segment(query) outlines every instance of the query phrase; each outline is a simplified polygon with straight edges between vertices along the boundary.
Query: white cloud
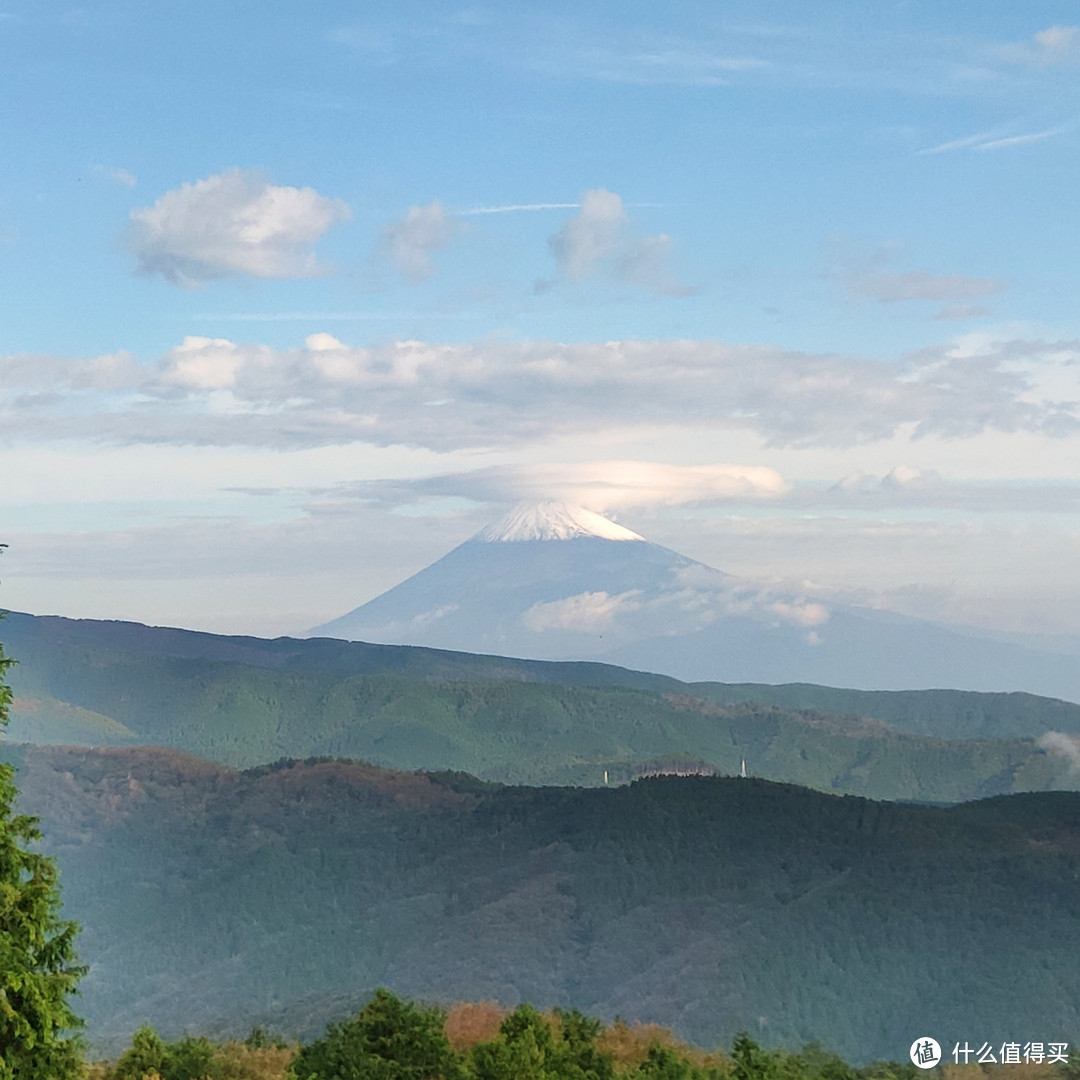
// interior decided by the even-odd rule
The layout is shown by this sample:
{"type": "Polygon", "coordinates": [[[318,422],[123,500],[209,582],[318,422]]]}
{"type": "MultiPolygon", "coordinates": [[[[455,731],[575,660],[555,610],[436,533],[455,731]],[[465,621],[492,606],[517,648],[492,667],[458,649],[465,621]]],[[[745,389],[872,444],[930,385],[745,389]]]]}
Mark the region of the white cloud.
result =
{"type": "Polygon", "coordinates": [[[600,260],[614,256],[619,249],[628,218],[620,196],[605,189],[593,189],[582,194],[579,212],[564,223],[560,230],[549,239],[549,246],[556,260],[559,273],[572,280],[581,278],[593,272],[600,260]]]}
{"type": "Polygon", "coordinates": [[[252,353],[226,339],[214,339],[202,337],[187,337],[182,344],[166,353],[163,362],[162,383],[192,390],[221,390],[235,385],[241,371],[254,361],[252,353]]]}
{"type": "MultiPolygon", "coordinates": [[[[9,438],[79,437],[123,443],[161,442],[288,447],[366,442],[378,445],[403,444],[439,450],[516,446],[542,439],[630,427],[753,431],[768,447],[850,446],[898,436],[964,438],[990,430],[1061,436],[1080,432],[1080,342],[1003,341],[973,334],[890,363],[756,345],[730,345],[707,341],[622,341],[570,344],[536,341],[439,344],[401,340],[367,348],[349,346],[328,334],[315,334],[300,348],[284,349],[193,335],[150,366],[123,359],[85,361],[23,356],[0,358],[0,419],[9,438]]],[[[735,483],[734,477],[700,476],[691,487],[735,483]]],[[[737,483],[763,484],[746,473],[737,483]]]]}
{"type": "Polygon", "coordinates": [[[798,598],[791,601],[776,600],[765,605],[766,609],[775,615],[783,622],[809,629],[815,627],[820,626],[827,622],[830,614],[828,608],[818,602],[811,601],[805,598],[798,598]]]}
{"type": "Polygon", "coordinates": [[[1063,757],[1069,762],[1070,771],[1080,773],[1080,738],[1064,733],[1053,731],[1049,731],[1035,740],[1038,746],[1050,754],[1063,757]]]}
{"type": "Polygon", "coordinates": [[[436,200],[426,206],[412,206],[403,218],[384,227],[383,238],[385,252],[399,272],[412,284],[418,284],[433,274],[432,252],[448,248],[456,233],[464,226],[447,213],[440,201],[436,200]]]}
{"type": "Polygon", "coordinates": [[[573,631],[585,633],[601,633],[613,627],[619,615],[641,609],[640,591],[635,590],[611,596],[605,591],[588,592],[550,602],[537,602],[522,615],[522,624],[532,632],[558,631],[573,631]]]}
{"type": "MultiPolygon", "coordinates": [[[[567,220],[548,242],[559,276],[572,282],[598,273],[666,295],[686,295],[694,291],[671,281],[667,268],[671,245],[671,238],[663,234],[635,238],[629,231],[629,219],[624,202],[618,194],[604,189],[592,189],[582,195],[578,213],[567,220]]],[[[551,282],[540,282],[540,290],[550,287],[551,282]]]]}
{"type": "Polygon", "coordinates": [[[326,271],[316,259],[313,246],[332,226],[349,219],[351,211],[343,201],[327,197],[310,188],[274,186],[258,172],[235,168],[165,193],[151,206],[132,210],[130,244],[142,273],[159,274],[173,285],[192,288],[206,281],[234,275],[276,279],[314,277],[326,271]]]}

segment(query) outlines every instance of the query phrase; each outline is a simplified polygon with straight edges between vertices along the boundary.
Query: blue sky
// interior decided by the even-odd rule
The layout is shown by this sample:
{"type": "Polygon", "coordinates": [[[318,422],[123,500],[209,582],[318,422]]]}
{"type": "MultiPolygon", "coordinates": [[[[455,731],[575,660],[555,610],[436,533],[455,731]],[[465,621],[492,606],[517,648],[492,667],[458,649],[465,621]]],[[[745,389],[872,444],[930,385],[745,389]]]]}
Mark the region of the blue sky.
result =
{"type": "Polygon", "coordinates": [[[520,497],[573,497],[720,568],[939,618],[1007,629],[1080,633],[1077,495],[1080,490],[1080,356],[1077,169],[1080,134],[1080,35],[1074,4],[1041,3],[388,4],[35,3],[0,4],[3,155],[0,159],[0,382],[0,527],[8,541],[1,598],[8,607],[270,633],[302,629],[350,608],[436,557],[520,497]]]}

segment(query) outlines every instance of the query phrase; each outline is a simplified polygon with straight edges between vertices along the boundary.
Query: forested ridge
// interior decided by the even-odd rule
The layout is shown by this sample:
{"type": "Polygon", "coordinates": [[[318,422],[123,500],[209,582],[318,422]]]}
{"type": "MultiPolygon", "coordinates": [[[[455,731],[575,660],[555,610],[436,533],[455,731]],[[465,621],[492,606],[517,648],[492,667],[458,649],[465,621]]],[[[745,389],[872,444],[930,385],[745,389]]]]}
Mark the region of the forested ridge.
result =
{"type": "Polygon", "coordinates": [[[897,1054],[921,1029],[1080,1032],[1080,795],[1066,792],[1014,796],[948,808],[898,805],[823,794],[759,780],[661,777],[611,789],[504,787],[457,774],[394,773],[350,760],[289,761],[241,772],[172,751],[143,748],[87,750],[10,746],[17,752],[24,804],[41,817],[48,847],[60,861],[66,911],[84,925],[79,949],[90,966],[80,1005],[95,1038],[111,1045],[145,1020],[173,1034],[192,1029],[223,1035],[269,1021],[291,1037],[312,1037],[327,1017],[381,985],[426,1000],[485,999],[571,1005],[603,1017],[661,1021],[700,1045],[723,1044],[745,1027],[772,1045],[821,1041],[856,1061],[897,1054]]]}
{"type": "Polygon", "coordinates": [[[1059,744],[1038,741],[1047,732],[1080,733],[1080,706],[1026,695],[963,694],[947,690],[875,694],[826,688],[696,685],[595,664],[554,664],[326,640],[232,638],[127,624],[11,616],[3,629],[19,643],[21,663],[12,676],[16,693],[10,737],[31,742],[95,745],[161,744],[243,768],[283,756],[335,755],[361,758],[399,769],[455,769],[510,783],[595,785],[634,777],[658,761],[687,760],[731,775],[745,759],[756,776],[877,798],[949,802],[1023,790],[1080,788],[1080,772],[1059,744]]]}

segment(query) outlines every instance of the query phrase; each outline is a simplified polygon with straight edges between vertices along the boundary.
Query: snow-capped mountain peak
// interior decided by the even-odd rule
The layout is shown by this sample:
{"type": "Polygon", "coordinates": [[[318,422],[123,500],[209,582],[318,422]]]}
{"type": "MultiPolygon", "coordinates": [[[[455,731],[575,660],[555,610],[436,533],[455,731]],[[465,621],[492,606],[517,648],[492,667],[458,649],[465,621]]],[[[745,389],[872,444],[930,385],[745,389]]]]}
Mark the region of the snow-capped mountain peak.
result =
{"type": "Polygon", "coordinates": [[[642,536],[590,510],[562,502],[547,501],[538,503],[521,503],[501,519],[478,533],[475,539],[486,542],[514,542],[540,540],[566,540],[586,537],[617,541],[644,541],[642,536]]]}

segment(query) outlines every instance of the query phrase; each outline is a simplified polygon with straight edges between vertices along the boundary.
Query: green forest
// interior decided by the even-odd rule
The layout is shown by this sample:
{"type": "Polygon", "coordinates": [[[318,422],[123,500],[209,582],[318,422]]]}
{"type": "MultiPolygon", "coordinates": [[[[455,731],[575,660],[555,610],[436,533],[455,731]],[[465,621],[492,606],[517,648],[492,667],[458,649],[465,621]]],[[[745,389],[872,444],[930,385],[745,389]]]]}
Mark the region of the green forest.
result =
{"type": "Polygon", "coordinates": [[[242,1034],[257,1023],[305,1039],[381,985],[422,1000],[531,1001],[541,1008],[567,1003],[606,1019],[664,1023],[699,1045],[726,1044],[743,1027],[775,1046],[821,1041],[857,1063],[894,1054],[931,1023],[956,1032],[987,1024],[1069,1034],[1080,1031],[1080,844],[1080,793],[1033,793],[941,808],[870,801],[750,778],[658,777],[610,788],[492,786],[462,774],[401,773],[344,760],[285,761],[243,772],[163,748],[8,748],[18,760],[23,807],[40,818],[47,849],[60,862],[65,911],[83,925],[79,951],[91,970],[81,984],[80,1008],[100,1045],[113,1047],[144,1021],[171,1035],[194,1029],[216,1038],[242,1034]]]}
{"type": "Polygon", "coordinates": [[[19,644],[20,665],[12,675],[15,692],[10,739],[43,744],[171,746],[233,767],[252,767],[282,757],[334,756],[360,758],[392,769],[458,770],[501,783],[596,785],[627,781],[664,763],[680,762],[731,776],[745,759],[753,776],[879,799],[954,802],[1019,791],[1077,789],[1080,773],[1059,742],[1080,733],[1080,706],[1024,694],[981,694],[944,691],[873,693],[817,687],[689,684],[597,664],[551,664],[360,643],[232,638],[123,624],[12,616],[4,628],[19,644]],[[1046,732],[1056,732],[1059,743],[1045,743],[1046,732]]]}

